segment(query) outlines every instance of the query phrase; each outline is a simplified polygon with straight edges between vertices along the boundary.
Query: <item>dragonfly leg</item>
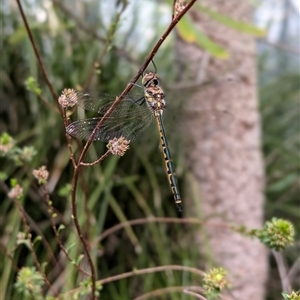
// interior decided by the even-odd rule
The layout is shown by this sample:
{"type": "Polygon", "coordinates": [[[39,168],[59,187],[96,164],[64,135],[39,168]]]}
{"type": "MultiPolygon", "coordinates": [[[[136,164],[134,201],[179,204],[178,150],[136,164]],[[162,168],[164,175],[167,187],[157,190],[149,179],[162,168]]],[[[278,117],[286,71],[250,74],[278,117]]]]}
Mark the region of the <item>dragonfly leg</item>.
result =
{"type": "Polygon", "coordinates": [[[131,83],[132,85],[143,89],[144,87],[131,81],[131,83]]]}
{"type": "Polygon", "coordinates": [[[141,106],[142,105],[145,103],[145,97],[143,96],[139,98],[135,100],[134,99],[134,103],[135,103],[141,106]]]}

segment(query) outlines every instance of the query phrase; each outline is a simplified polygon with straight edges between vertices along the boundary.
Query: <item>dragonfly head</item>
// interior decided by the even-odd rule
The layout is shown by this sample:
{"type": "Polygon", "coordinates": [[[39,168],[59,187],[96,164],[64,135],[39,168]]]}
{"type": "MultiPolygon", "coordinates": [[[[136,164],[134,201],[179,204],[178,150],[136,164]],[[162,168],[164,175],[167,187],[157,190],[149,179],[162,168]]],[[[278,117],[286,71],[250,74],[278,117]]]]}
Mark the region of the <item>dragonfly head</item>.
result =
{"type": "Polygon", "coordinates": [[[149,72],[145,74],[142,79],[142,83],[145,88],[152,86],[154,87],[155,86],[159,85],[159,78],[156,73],[152,72],[149,72]]]}

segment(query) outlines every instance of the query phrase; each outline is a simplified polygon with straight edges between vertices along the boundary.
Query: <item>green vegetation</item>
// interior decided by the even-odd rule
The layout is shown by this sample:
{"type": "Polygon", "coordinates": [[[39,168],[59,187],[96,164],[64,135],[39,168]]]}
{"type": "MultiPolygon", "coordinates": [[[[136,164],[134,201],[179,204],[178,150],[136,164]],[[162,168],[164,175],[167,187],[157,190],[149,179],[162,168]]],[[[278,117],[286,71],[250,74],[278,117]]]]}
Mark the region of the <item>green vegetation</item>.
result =
{"type": "MultiPolygon", "coordinates": [[[[141,36],[140,32],[134,29],[138,16],[136,7],[132,11],[132,24],[125,33],[121,26],[127,1],[121,1],[111,13],[109,25],[100,23],[105,19],[99,3],[95,1],[77,3],[80,7],[76,13],[69,6],[66,10],[61,1],[53,1],[50,7],[40,7],[36,4],[24,4],[25,13],[48,78],[52,86],[52,92],[48,87],[29,40],[27,32],[17,7],[2,7],[1,91],[0,186],[1,236],[0,285],[5,299],[19,300],[32,299],[83,299],[92,292],[93,284],[90,277],[92,270],[82,242],[85,241],[98,279],[94,287],[97,295],[101,295],[101,299],[131,299],[147,292],[158,291],[167,295],[164,299],[190,299],[182,293],[185,287],[199,285],[205,289],[191,291],[214,297],[229,285],[223,269],[213,269],[205,274],[193,263],[201,261],[197,246],[186,247],[190,242],[193,231],[203,224],[202,220],[177,220],[177,213],[165,175],[161,154],[158,149],[158,136],[149,128],[139,142],[132,144],[124,157],[109,155],[101,163],[81,170],[76,191],[76,217],[71,196],[74,170],[68,145],[72,147],[76,160],[83,147],[82,143],[66,139],[64,120],[56,101],[65,88],[81,89],[88,86],[93,90],[118,95],[136,73],[161,31],[154,31],[155,36],[145,41],[145,49],[136,49],[135,40],[141,36]],[[73,222],[77,221],[83,237],[81,241],[73,222]],[[46,17],[42,22],[37,15],[46,17]]],[[[299,239],[299,211],[297,211],[299,174],[299,114],[297,102],[299,75],[285,74],[271,82],[261,87],[261,107],[263,122],[263,145],[266,162],[267,184],[266,220],[272,220],[273,216],[290,220],[296,227],[284,220],[269,221],[258,235],[263,242],[277,250],[283,250],[290,268],[297,257],[297,251],[292,247],[284,249],[294,242],[294,230],[299,239]]],[[[161,77],[167,77],[172,67],[172,55],[168,55],[172,46],[167,42],[155,58],[161,77]]],[[[103,143],[92,143],[84,162],[93,162],[108,150],[103,143]]],[[[173,152],[173,161],[177,167],[180,186],[182,191],[185,172],[179,140],[177,153],[173,152]]],[[[222,57],[227,55],[220,46],[212,44],[222,57]]],[[[285,299],[299,299],[294,292],[285,295],[285,299]]],[[[68,118],[76,109],[70,108],[65,114],[68,118]]],[[[159,29],[162,24],[151,24],[159,29]]],[[[203,37],[201,42],[206,41],[211,45],[210,41],[203,37]]],[[[224,22],[233,22],[223,17],[224,22]]]]}

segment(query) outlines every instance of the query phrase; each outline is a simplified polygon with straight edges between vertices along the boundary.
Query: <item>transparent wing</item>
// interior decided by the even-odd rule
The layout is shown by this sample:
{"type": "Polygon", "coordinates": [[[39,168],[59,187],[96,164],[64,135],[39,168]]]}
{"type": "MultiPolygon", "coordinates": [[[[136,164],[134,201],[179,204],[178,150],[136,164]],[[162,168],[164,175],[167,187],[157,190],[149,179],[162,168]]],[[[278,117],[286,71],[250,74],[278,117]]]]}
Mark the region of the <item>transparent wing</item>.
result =
{"type": "MultiPolygon", "coordinates": [[[[102,93],[95,96],[88,93],[80,92],[76,92],[77,98],[77,105],[81,107],[86,110],[96,112],[101,115],[104,115],[111,106],[115,101],[117,97],[108,94],[102,93]]],[[[129,104],[125,104],[122,102],[134,102],[138,104],[141,104],[144,97],[143,89],[136,90],[129,93],[123,98],[118,106],[118,111],[121,116],[123,110],[127,111],[129,104]]]]}
{"type": "MultiPolygon", "coordinates": [[[[94,141],[99,140],[106,142],[114,138],[124,137],[128,140],[133,140],[153,121],[153,114],[145,102],[144,104],[140,98],[138,102],[133,98],[133,94],[130,94],[130,96],[126,96],[118,105],[112,113],[105,120],[93,138],[94,141]]],[[[99,117],[80,120],[71,123],[66,129],[69,134],[79,139],[87,140],[100,120],[110,107],[115,100],[115,97],[103,94],[102,94],[100,99],[91,97],[88,93],[78,93],[78,105],[87,110],[95,111],[100,115],[99,117]]]]}

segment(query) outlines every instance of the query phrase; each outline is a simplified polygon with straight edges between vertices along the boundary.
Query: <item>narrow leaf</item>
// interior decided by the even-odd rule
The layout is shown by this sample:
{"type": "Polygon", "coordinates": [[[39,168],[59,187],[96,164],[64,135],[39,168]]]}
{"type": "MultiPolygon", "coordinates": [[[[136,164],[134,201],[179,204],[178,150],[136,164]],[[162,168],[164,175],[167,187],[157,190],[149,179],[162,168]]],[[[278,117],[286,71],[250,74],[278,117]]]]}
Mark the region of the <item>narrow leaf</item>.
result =
{"type": "Polygon", "coordinates": [[[214,19],[220,23],[225,25],[228,27],[244,33],[247,33],[253,35],[257,37],[264,37],[266,34],[265,30],[259,28],[249,23],[238,21],[231,18],[218,12],[212,10],[198,3],[197,3],[196,7],[198,7],[200,11],[204,13],[213,19],[214,19]]]}
{"type": "Polygon", "coordinates": [[[223,48],[219,45],[215,43],[211,40],[203,33],[198,29],[196,28],[194,23],[187,17],[189,16],[185,16],[179,23],[177,27],[178,31],[179,34],[182,39],[189,43],[195,43],[214,56],[221,59],[227,59],[229,56],[228,52],[223,48]]]}

